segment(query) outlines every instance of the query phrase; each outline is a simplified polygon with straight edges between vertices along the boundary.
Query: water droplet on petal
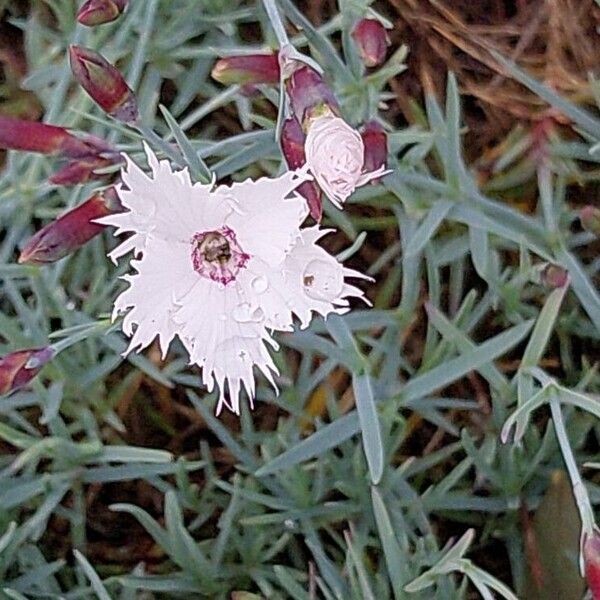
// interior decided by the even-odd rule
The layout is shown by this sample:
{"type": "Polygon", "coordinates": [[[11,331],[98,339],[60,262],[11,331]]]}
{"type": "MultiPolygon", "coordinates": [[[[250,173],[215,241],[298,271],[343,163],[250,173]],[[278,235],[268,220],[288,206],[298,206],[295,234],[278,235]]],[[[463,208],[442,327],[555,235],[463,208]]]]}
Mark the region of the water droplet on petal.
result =
{"type": "Polygon", "coordinates": [[[343,275],[341,267],[336,262],[316,259],[308,264],[303,274],[303,285],[305,293],[313,299],[330,302],[338,298],[342,292],[343,286],[343,275]]]}
{"type": "Polygon", "coordinates": [[[263,276],[259,276],[251,281],[251,287],[254,293],[258,294],[262,294],[268,289],[269,283],[267,277],[263,276]]]}
{"type": "Polygon", "coordinates": [[[232,312],[232,316],[235,321],[239,323],[259,322],[263,319],[264,315],[262,309],[258,308],[253,309],[249,303],[242,303],[235,307],[232,312]]]}

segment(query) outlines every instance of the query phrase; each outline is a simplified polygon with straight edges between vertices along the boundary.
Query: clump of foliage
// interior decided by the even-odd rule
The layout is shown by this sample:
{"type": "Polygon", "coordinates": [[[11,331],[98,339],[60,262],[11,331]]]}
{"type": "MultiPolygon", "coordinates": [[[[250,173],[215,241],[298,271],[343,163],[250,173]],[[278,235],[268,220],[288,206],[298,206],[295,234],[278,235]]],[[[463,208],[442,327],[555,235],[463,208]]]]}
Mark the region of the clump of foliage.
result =
{"type": "MultiPolygon", "coordinates": [[[[366,70],[351,34],[358,19],[375,14],[376,5],[340,0],[336,11],[317,25],[290,0],[265,3],[278,9],[292,43],[322,66],[347,121],[355,126],[374,119],[388,132],[390,176],[355,192],[342,212],[326,202],[323,221],[339,230],[327,242],[332,253],[351,244],[346,261],[375,279],[366,292],[375,307],[357,306],[346,316],[314,321],[308,330],[278,336],[279,397],[260,379],[257,410],[219,419],[214,416],[215,395],[207,393],[179,347],[162,362],[158,348],[122,359],[126,343],[108,317],[125,268],[115,268],[105,256],[115,243],[107,231],[54,264],[17,264],[25,243],[40,227],[103,190],[120,167],[114,156],[93,164],[95,180],[71,187],[48,182],[56,168],[56,156],[12,152],[6,155],[0,183],[0,356],[25,348],[51,347],[58,353],[28,386],[0,398],[0,598],[221,598],[370,599],[491,597],[491,590],[506,598],[580,598],[586,589],[579,568],[580,533],[592,535],[597,489],[599,386],[596,360],[600,327],[598,219],[589,207],[582,229],[578,209],[597,200],[600,122],[594,102],[600,95],[595,79],[577,78],[577,90],[558,83],[565,70],[544,83],[452,21],[460,34],[430,16],[425,19],[475,59],[494,65],[505,105],[513,88],[543,111],[535,122],[513,123],[505,138],[488,134],[486,154],[465,160],[464,129],[458,78],[448,73],[442,98],[423,56],[423,73],[404,69],[414,50],[393,36],[386,63],[366,70]],[[425,94],[408,96],[416,76],[425,94]]],[[[43,120],[105,141],[143,162],[142,144],[204,176],[206,166],[223,181],[278,174],[286,168],[275,133],[280,96],[276,85],[220,85],[210,75],[217,58],[278,47],[272,14],[256,1],[134,0],[109,23],[87,28],[75,21],[78,5],[71,0],[50,0],[23,7],[0,1],[12,44],[3,45],[5,114],[43,120]],[[135,128],[107,116],[73,80],[67,52],[72,44],[97,50],[124,75],[137,100],[139,119],[135,128]]],[[[390,3],[379,18],[406,18],[416,28],[416,3],[390,3]]],[[[463,74],[464,63],[435,43],[443,67],[463,74]]],[[[490,99],[468,68],[469,98],[490,99]]]]}

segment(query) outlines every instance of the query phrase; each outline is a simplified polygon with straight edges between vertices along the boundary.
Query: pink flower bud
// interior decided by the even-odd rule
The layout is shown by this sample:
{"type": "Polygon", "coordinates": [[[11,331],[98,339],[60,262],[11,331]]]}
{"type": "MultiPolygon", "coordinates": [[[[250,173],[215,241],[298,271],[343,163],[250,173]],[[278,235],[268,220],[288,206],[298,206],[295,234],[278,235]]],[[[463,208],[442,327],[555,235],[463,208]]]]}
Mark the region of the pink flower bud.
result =
{"type": "Polygon", "coordinates": [[[0,148],[36,152],[47,154],[57,153],[72,158],[88,157],[112,150],[110,146],[102,140],[93,136],[88,136],[81,138],[76,137],[70,133],[65,128],[38,122],[0,116],[0,148]]]}
{"type": "Polygon", "coordinates": [[[286,83],[288,96],[297,119],[306,130],[307,119],[324,114],[330,114],[339,115],[339,105],[331,89],[317,72],[308,66],[303,66],[293,72],[286,83]]]}
{"type": "MultiPolygon", "coordinates": [[[[306,163],[305,150],[304,148],[306,137],[299,123],[294,116],[284,121],[281,134],[281,142],[282,150],[288,166],[291,171],[301,167],[306,163]]],[[[320,222],[322,215],[322,194],[320,189],[314,181],[305,181],[295,190],[306,199],[309,209],[311,215],[315,221],[320,222]]]]}
{"type": "MultiPolygon", "coordinates": [[[[364,146],[364,156],[363,171],[367,172],[371,172],[387,166],[388,149],[387,148],[387,134],[381,125],[377,122],[373,120],[365,124],[361,132],[361,136],[364,146]]],[[[373,180],[374,184],[377,181],[373,180]]]]}
{"type": "Polygon", "coordinates": [[[121,207],[113,187],[103,192],[95,194],[82,204],[48,224],[30,238],[21,252],[19,259],[19,263],[33,264],[40,265],[54,262],[73,252],[104,230],[104,226],[91,221],[119,211],[121,207]]]}
{"type": "Polygon", "coordinates": [[[100,174],[96,174],[96,170],[112,165],[115,161],[111,159],[95,156],[97,157],[82,158],[71,161],[49,178],[49,182],[56,185],[68,186],[86,183],[90,181],[105,179],[108,175],[100,174]]]}
{"type": "Polygon", "coordinates": [[[389,40],[385,29],[379,20],[365,18],[360,20],[353,30],[352,35],[364,64],[368,67],[375,67],[381,64],[385,61],[389,40]]]}
{"type": "Polygon", "coordinates": [[[593,600],[600,600],[600,535],[598,531],[594,530],[593,534],[587,537],[584,543],[583,551],[585,568],[585,575],[593,600]]]}
{"type": "Polygon", "coordinates": [[[101,55],[89,49],[72,45],[69,50],[71,67],[74,76],[94,101],[107,113],[117,119],[126,123],[134,123],[138,117],[137,101],[132,91],[128,86],[120,72],[101,55]]]}
{"type": "Polygon", "coordinates": [[[569,284],[569,276],[567,271],[559,265],[549,264],[544,269],[542,273],[542,282],[547,286],[554,289],[557,288],[562,288],[569,284]]]}
{"type": "Polygon", "coordinates": [[[126,8],[129,0],[87,0],[81,7],[77,14],[77,20],[82,24],[90,27],[110,22],[116,20],[126,8]]]}
{"type": "Polygon", "coordinates": [[[579,214],[582,227],[587,231],[592,233],[595,235],[600,237],[600,209],[590,205],[587,205],[581,209],[579,214]]]}
{"type": "Polygon", "coordinates": [[[248,55],[232,56],[220,59],[216,62],[211,74],[214,79],[225,85],[238,84],[275,84],[279,82],[280,72],[277,52],[276,53],[248,55]]]}
{"type": "Polygon", "coordinates": [[[287,163],[288,167],[292,170],[298,169],[304,165],[306,161],[305,150],[304,148],[306,137],[299,122],[294,116],[285,120],[282,127],[281,136],[281,141],[282,151],[287,163]]]}
{"type": "Polygon", "coordinates": [[[44,365],[51,360],[54,355],[54,351],[49,347],[42,348],[22,350],[10,353],[0,359],[0,395],[4,395],[17,390],[21,388],[31,381],[39,372],[44,365]]]}
{"type": "Polygon", "coordinates": [[[365,149],[361,135],[341,118],[329,115],[309,120],[305,147],[306,161],[310,170],[320,187],[339,209],[356,188],[380,177],[386,173],[385,167],[381,166],[373,171],[364,171],[365,157],[365,149]]]}

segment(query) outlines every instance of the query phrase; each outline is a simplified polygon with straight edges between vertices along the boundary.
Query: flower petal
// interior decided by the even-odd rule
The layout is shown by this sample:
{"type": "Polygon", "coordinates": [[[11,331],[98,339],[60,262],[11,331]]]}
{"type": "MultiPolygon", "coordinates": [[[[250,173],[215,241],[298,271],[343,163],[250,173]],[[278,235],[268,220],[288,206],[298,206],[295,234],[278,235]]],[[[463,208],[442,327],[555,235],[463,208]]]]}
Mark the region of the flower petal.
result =
{"type": "MultiPolygon", "coordinates": [[[[128,232],[138,233],[134,246],[131,242],[121,247],[130,249],[134,247],[136,251],[143,251],[147,237],[151,234],[156,238],[173,242],[188,243],[196,232],[213,230],[220,226],[232,211],[230,200],[224,196],[212,193],[212,186],[198,183],[192,184],[187,170],[174,171],[167,160],[159,161],[150,148],[145,144],[146,155],[152,172],[152,177],[145,174],[128,156],[124,155],[126,166],[121,173],[123,184],[115,187],[117,194],[126,211],[98,220],[102,225],[111,225],[117,227],[116,235],[128,232]]],[[[118,248],[112,256],[120,256],[126,252],[118,248]]]]}
{"type": "Polygon", "coordinates": [[[203,370],[203,380],[210,392],[216,383],[219,389],[218,415],[224,406],[239,415],[239,393],[243,384],[252,405],[255,394],[253,367],[257,366],[274,386],[273,374],[278,372],[265,344],[276,345],[265,329],[263,310],[250,306],[237,284],[224,285],[202,278],[181,301],[181,306],[174,316],[175,320],[180,326],[180,336],[190,355],[190,362],[198,364],[203,370]],[[229,390],[228,398],[225,392],[226,383],[229,390]]]}
{"type": "Polygon", "coordinates": [[[161,240],[149,239],[148,250],[140,260],[132,260],[131,264],[138,274],[124,276],[130,285],[114,302],[113,319],[120,313],[127,312],[124,318],[122,327],[125,334],[132,338],[126,353],[147,347],[158,334],[163,358],[166,354],[170,343],[180,328],[173,319],[178,299],[191,289],[198,279],[198,275],[193,269],[189,254],[189,246],[180,244],[170,244],[161,240]]]}
{"type": "Polygon", "coordinates": [[[302,329],[308,327],[313,311],[325,317],[332,312],[340,314],[347,312],[349,303],[347,297],[356,297],[368,302],[361,290],[345,282],[346,277],[366,278],[360,273],[346,268],[316,243],[321,237],[332,230],[322,230],[317,226],[301,230],[299,238],[290,250],[284,262],[275,269],[263,261],[252,259],[237,280],[243,292],[254,308],[259,308],[264,312],[266,328],[282,331],[291,331],[293,323],[293,314],[300,319],[302,329]]]}
{"type": "Polygon", "coordinates": [[[275,179],[263,178],[256,181],[249,180],[234,184],[229,188],[219,188],[220,193],[227,193],[236,200],[236,210],[227,218],[227,225],[233,229],[243,250],[251,255],[259,255],[271,265],[281,264],[298,235],[299,227],[307,216],[308,210],[304,198],[292,192],[303,182],[312,179],[305,171],[290,171],[275,179]]]}
{"type": "Polygon", "coordinates": [[[345,277],[362,277],[360,273],[346,268],[322,248],[316,245],[317,241],[332,230],[322,230],[316,226],[302,230],[301,237],[290,253],[284,264],[290,309],[300,318],[302,328],[308,327],[313,311],[325,317],[332,312],[342,314],[348,311],[346,297],[353,296],[366,301],[363,292],[345,282],[345,277]]]}

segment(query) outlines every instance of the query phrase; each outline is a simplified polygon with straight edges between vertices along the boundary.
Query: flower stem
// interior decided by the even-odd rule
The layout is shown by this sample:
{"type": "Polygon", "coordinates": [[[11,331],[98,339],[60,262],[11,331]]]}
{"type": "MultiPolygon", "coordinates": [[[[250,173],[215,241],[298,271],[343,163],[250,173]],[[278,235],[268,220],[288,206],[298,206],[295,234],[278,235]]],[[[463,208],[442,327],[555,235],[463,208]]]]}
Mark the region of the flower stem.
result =
{"type": "MultiPolygon", "coordinates": [[[[560,403],[555,393],[552,393],[550,399],[550,405],[552,417],[556,434],[561,451],[572,485],[573,493],[580,516],[582,524],[581,545],[585,538],[592,535],[594,530],[594,516],[587,490],[578,470],[574,455],[567,436],[562,413],[560,403]]],[[[580,568],[583,575],[583,556],[580,551],[580,568]]]]}

